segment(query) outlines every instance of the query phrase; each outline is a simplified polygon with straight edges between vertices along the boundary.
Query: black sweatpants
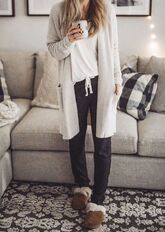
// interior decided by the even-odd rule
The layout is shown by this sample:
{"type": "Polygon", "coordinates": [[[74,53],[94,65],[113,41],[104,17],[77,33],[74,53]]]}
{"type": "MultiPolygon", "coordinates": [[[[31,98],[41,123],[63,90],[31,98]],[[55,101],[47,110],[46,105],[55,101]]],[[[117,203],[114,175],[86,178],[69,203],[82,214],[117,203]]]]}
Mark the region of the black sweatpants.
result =
{"type": "Polygon", "coordinates": [[[91,198],[91,202],[102,205],[105,198],[105,192],[107,187],[108,179],[110,173],[111,161],[111,137],[101,138],[96,137],[96,126],[97,92],[98,80],[99,76],[95,76],[95,77],[91,79],[91,83],[93,91],[93,93],[89,93],[88,96],[85,96],[85,80],[80,81],[75,83],[74,87],[77,105],[79,121],[80,129],[79,133],[69,140],[69,148],[72,171],[74,176],[75,182],[79,187],[85,186],[89,186],[90,180],[88,176],[87,169],[85,151],[85,137],[87,126],[87,120],[88,110],[90,110],[91,118],[92,133],[94,144],[94,182],[92,194],[91,198]]]}

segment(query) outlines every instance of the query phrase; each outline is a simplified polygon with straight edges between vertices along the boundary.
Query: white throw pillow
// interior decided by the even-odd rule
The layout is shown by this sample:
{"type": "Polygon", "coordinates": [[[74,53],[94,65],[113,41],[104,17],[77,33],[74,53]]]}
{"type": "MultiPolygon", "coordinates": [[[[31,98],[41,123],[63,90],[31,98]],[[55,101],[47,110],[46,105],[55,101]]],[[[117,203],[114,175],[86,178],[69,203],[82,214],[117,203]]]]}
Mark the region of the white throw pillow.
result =
{"type": "Polygon", "coordinates": [[[44,68],[43,75],[38,88],[37,91],[37,93],[35,97],[32,101],[31,104],[32,106],[36,106],[50,108],[59,109],[58,98],[57,94],[58,76],[58,61],[54,58],[51,55],[48,51],[46,53],[45,51],[44,68]]]}

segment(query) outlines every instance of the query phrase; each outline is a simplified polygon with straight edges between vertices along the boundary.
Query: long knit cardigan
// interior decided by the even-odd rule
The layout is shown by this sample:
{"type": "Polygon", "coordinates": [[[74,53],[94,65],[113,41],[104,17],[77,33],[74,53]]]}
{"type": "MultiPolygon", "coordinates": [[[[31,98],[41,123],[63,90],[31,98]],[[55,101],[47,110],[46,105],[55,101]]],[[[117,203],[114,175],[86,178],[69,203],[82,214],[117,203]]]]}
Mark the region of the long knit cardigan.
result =
{"type": "MultiPolygon", "coordinates": [[[[116,132],[116,123],[117,103],[121,94],[121,91],[117,96],[114,92],[116,82],[122,86],[122,81],[118,45],[118,37],[116,13],[113,5],[108,0],[105,2],[108,15],[108,24],[100,29],[98,33],[98,68],[99,72],[98,85],[97,108],[96,117],[96,137],[103,138],[111,136],[116,132]]],[[[71,57],[71,53],[76,41],[70,42],[61,25],[63,18],[64,0],[53,5],[50,11],[47,38],[47,46],[48,50],[52,56],[59,61],[58,70],[59,85],[56,87],[60,106],[59,110],[60,114],[59,120],[60,129],[60,133],[64,139],[72,139],[79,131],[79,121],[73,82],[72,80],[71,57]]]]}

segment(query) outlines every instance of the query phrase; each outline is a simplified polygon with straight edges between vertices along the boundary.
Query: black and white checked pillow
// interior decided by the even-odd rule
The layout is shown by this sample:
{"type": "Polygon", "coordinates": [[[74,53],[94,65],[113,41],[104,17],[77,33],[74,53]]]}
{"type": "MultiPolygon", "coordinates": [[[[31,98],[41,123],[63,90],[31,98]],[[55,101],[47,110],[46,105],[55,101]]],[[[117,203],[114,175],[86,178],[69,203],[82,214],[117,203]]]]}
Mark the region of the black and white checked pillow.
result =
{"type": "Polygon", "coordinates": [[[5,77],[4,72],[3,63],[1,59],[0,61],[0,102],[4,101],[5,100],[11,100],[10,96],[9,95],[7,86],[5,77]]]}
{"type": "Polygon", "coordinates": [[[122,68],[122,74],[123,80],[122,84],[123,86],[122,93],[118,102],[118,104],[117,108],[129,114],[135,118],[139,120],[144,120],[151,106],[151,104],[155,96],[157,88],[157,84],[158,74],[152,74],[140,73],[125,65],[122,68]]]}

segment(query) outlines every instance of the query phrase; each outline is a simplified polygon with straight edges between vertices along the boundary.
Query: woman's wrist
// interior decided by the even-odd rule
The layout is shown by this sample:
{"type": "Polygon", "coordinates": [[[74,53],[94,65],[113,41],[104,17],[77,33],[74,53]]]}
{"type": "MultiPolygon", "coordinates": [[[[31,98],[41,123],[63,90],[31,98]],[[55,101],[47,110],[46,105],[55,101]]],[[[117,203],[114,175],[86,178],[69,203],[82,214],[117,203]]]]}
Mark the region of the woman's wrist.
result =
{"type": "Polygon", "coordinates": [[[64,43],[66,47],[69,47],[74,43],[70,41],[68,36],[67,34],[64,38],[64,43]]]}
{"type": "Polygon", "coordinates": [[[71,44],[75,41],[71,41],[68,35],[66,35],[68,42],[69,43],[71,44]]]}

